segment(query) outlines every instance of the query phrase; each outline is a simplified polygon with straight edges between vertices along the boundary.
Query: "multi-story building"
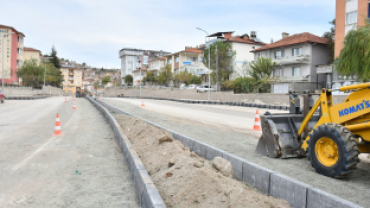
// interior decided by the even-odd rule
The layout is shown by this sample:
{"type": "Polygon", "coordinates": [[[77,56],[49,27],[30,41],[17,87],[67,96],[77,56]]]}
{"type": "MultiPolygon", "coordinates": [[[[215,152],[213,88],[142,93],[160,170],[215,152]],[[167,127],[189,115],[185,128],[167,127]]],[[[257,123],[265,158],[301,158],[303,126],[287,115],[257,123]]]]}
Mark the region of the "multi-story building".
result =
{"type": "Polygon", "coordinates": [[[162,68],[166,66],[166,57],[159,57],[155,59],[150,61],[149,62],[148,72],[151,71],[153,71],[154,75],[156,76],[160,70],[162,68]]]}
{"type": "Polygon", "coordinates": [[[256,31],[251,31],[250,35],[246,34],[234,36],[231,35],[235,32],[218,32],[210,35],[207,37],[214,37],[216,38],[206,42],[206,46],[215,42],[220,41],[231,43],[232,50],[236,52],[236,55],[233,62],[232,68],[235,72],[230,77],[231,80],[242,75],[245,75],[245,69],[244,71],[245,64],[249,64],[250,62],[254,61],[254,55],[250,51],[261,47],[265,45],[257,36],[256,31]]]}
{"type": "Polygon", "coordinates": [[[144,71],[139,69],[147,68],[149,61],[171,53],[163,51],[145,50],[129,48],[124,48],[119,51],[119,56],[121,59],[121,72],[122,84],[127,84],[123,82],[126,75],[130,75],[134,77],[134,85],[139,85],[141,82],[141,80],[135,79],[134,73],[137,72],[135,73],[142,71],[140,72],[144,71]]]}
{"type": "Polygon", "coordinates": [[[27,60],[35,59],[36,60],[38,65],[40,64],[42,59],[42,55],[41,51],[33,48],[28,47],[24,47],[23,55],[22,60],[23,62],[27,60]]]}
{"type": "Polygon", "coordinates": [[[165,56],[166,60],[165,64],[169,64],[171,67],[172,72],[176,75],[177,74],[183,71],[186,71],[195,75],[199,75],[204,74],[205,68],[205,67],[202,61],[203,55],[203,51],[196,47],[185,47],[185,50],[184,50],[165,56]]]}
{"type": "MultiPolygon", "coordinates": [[[[24,39],[25,35],[21,32],[17,31],[14,27],[4,25],[0,25],[0,72],[2,72],[4,64],[4,83],[13,84],[19,84],[19,80],[16,74],[16,69],[22,65],[23,56],[22,58],[24,47],[24,39]]],[[[1,83],[3,80],[0,73],[0,77],[1,83]]]]}
{"type": "Polygon", "coordinates": [[[63,89],[65,93],[76,93],[76,89],[82,89],[82,75],[83,77],[82,69],[78,68],[77,68],[73,65],[62,65],[60,69],[63,75],[64,80],[63,83],[63,89]]]}
{"type": "Polygon", "coordinates": [[[314,90],[320,88],[325,85],[325,83],[330,82],[330,74],[317,74],[317,65],[327,64],[328,60],[328,50],[326,46],[327,39],[306,32],[304,33],[296,34],[291,36],[287,33],[282,34],[283,38],[280,40],[251,51],[255,56],[255,62],[259,56],[260,57],[271,58],[273,62],[276,62],[276,66],[272,75],[278,80],[272,84],[271,93],[288,93],[289,90],[301,91],[306,90],[314,90]]]}
{"type": "Polygon", "coordinates": [[[357,29],[357,28],[365,25],[366,18],[370,18],[370,8],[369,4],[370,4],[369,0],[336,0],[336,9],[335,42],[335,57],[338,57],[343,47],[345,37],[348,32],[353,29],[357,29]]]}

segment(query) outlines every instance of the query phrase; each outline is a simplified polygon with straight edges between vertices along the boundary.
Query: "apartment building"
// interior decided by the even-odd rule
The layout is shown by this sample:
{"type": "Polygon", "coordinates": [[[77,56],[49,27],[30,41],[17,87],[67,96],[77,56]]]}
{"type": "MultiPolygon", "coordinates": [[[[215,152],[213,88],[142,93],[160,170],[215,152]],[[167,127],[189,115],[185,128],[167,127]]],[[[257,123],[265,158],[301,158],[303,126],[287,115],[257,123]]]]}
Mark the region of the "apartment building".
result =
{"type": "Polygon", "coordinates": [[[141,70],[148,67],[149,61],[156,59],[156,58],[170,54],[169,52],[161,51],[163,50],[158,51],[152,50],[147,50],[128,48],[124,48],[119,51],[119,56],[121,60],[121,72],[122,84],[125,85],[124,80],[123,78],[127,75],[129,75],[133,76],[134,80],[134,85],[139,85],[141,82],[140,78],[136,75],[140,72],[142,73],[147,70],[141,70]]]}
{"type": "Polygon", "coordinates": [[[166,66],[166,59],[167,61],[166,57],[159,57],[155,59],[150,61],[149,62],[148,73],[149,71],[153,71],[153,72],[155,76],[159,74],[160,69],[166,66]]]}
{"type": "Polygon", "coordinates": [[[344,45],[343,45],[346,34],[351,30],[365,25],[365,19],[370,17],[370,8],[369,4],[370,4],[369,0],[336,0],[336,19],[335,42],[335,57],[338,57],[344,45]]]}
{"type": "Polygon", "coordinates": [[[77,68],[73,65],[62,65],[60,69],[64,78],[63,85],[63,89],[65,93],[76,93],[77,88],[78,89],[82,89],[82,80],[83,74],[82,69],[78,68],[77,68]]]}
{"type": "Polygon", "coordinates": [[[271,58],[273,62],[276,62],[276,68],[274,69],[273,76],[278,80],[272,84],[271,93],[286,93],[290,90],[294,91],[313,90],[319,89],[327,83],[330,78],[330,74],[318,74],[317,69],[318,65],[327,64],[328,58],[328,50],[326,46],[327,39],[312,34],[307,32],[289,36],[289,34],[284,32],[281,40],[272,43],[251,51],[256,56],[254,57],[255,61],[259,57],[271,58]]]}
{"type": "MultiPolygon", "coordinates": [[[[0,71],[3,71],[3,65],[2,63],[4,60],[4,83],[11,84],[19,84],[19,80],[16,74],[17,68],[22,65],[24,45],[24,39],[25,35],[17,30],[13,27],[4,25],[0,25],[0,71]]],[[[0,77],[0,82],[3,82],[2,77],[0,77]]]]}
{"type": "Polygon", "coordinates": [[[228,32],[217,32],[210,35],[207,37],[215,38],[211,40],[206,42],[206,46],[213,43],[217,41],[221,41],[231,43],[232,50],[236,52],[236,54],[232,68],[235,73],[230,76],[230,79],[234,79],[240,76],[242,76],[245,70],[243,68],[245,63],[249,64],[250,62],[254,61],[254,55],[250,51],[257,49],[265,45],[257,36],[256,31],[251,31],[250,34],[237,35],[233,36],[233,31],[228,32]]]}
{"type": "Polygon", "coordinates": [[[41,51],[30,47],[24,47],[23,55],[22,60],[23,62],[27,60],[35,59],[37,62],[37,64],[40,64],[42,59],[42,55],[41,51]]]}
{"type": "Polygon", "coordinates": [[[205,74],[206,70],[205,72],[206,67],[204,65],[202,61],[203,57],[203,51],[201,50],[197,47],[185,47],[185,50],[184,50],[165,56],[166,60],[165,64],[169,64],[171,67],[172,72],[176,75],[177,74],[181,72],[186,71],[195,75],[201,75],[205,74]]]}

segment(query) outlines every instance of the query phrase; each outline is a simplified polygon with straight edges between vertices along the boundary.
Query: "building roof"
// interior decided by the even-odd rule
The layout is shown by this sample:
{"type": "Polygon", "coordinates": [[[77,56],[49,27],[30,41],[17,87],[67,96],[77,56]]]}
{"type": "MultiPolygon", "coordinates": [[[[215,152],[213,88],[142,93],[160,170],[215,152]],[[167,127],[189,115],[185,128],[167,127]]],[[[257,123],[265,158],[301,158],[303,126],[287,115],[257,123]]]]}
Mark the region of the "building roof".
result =
{"type": "Polygon", "coordinates": [[[165,56],[165,57],[174,55],[185,52],[188,53],[194,53],[201,54],[204,52],[198,48],[194,47],[195,48],[191,47],[185,47],[185,50],[184,50],[170,54],[165,56]]]}
{"type": "Polygon", "coordinates": [[[269,44],[266,45],[260,48],[253,50],[252,51],[252,52],[261,51],[269,49],[282,47],[285,46],[297,44],[302,43],[313,43],[326,44],[327,40],[326,38],[320,37],[307,32],[303,32],[305,33],[294,34],[296,35],[289,36],[273,43],[269,44]]]}
{"type": "Polygon", "coordinates": [[[41,51],[30,47],[24,47],[24,51],[36,51],[40,53],[40,55],[42,55],[41,51]]]}
{"type": "Polygon", "coordinates": [[[231,34],[235,32],[233,31],[229,31],[227,32],[217,32],[209,35],[206,37],[217,37],[221,36],[226,33],[229,34],[231,34]]]}
{"type": "Polygon", "coordinates": [[[13,30],[18,34],[23,36],[24,37],[25,37],[24,33],[18,31],[13,27],[5,25],[1,25],[0,23],[0,27],[9,29],[13,30]]]}
{"type": "Polygon", "coordinates": [[[245,43],[251,44],[262,45],[266,45],[266,43],[261,42],[257,42],[252,38],[247,39],[241,38],[244,36],[235,36],[228,39],[223,40],[226,42],[230,42],[245,43]]]}

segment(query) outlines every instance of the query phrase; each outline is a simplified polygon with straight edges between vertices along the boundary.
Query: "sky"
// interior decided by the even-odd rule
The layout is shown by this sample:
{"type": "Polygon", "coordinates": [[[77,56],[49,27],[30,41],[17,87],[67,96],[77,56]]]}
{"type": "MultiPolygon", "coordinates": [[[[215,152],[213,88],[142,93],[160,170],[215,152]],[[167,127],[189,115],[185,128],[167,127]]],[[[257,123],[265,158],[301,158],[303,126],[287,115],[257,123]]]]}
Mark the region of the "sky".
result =
{"type": "Polygon", "coordinates": [[[152,50],[161,50],[172,52],[183,50],[185,46],[195,46],[205,42],[205,33],[195,28],[199,27],[210,33],[225,31],[235,31],[234,35],[241,35],[255,30],[259,38],[266,43],[270,43],[271,39],[275,41],[280,40],[283,32],[293,34],[307,32],[320,36],[331,28],[328,22],[335,18],[335,0],[195,0],[0,0],[2,9],[0,24],[11,26],[25,34],[24,45],[41,50],[43,54],[50,54],[52,45],[56,48],[59,57],[75,61],[79,63],[84,62],[91,66],[99,68],[120,68],[119,50],[123,48],[134,48],[152,50]]]}

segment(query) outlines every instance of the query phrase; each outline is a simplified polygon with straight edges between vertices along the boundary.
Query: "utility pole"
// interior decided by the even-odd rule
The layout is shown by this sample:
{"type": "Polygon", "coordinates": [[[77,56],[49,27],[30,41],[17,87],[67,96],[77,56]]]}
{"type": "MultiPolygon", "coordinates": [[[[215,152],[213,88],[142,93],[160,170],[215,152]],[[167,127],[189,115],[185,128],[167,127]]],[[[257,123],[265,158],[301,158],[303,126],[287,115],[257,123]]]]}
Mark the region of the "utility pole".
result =
{"type": "Polygon", "coordinates": [[[217,45],[217,41],[216,43],[216,93],[218,90],[218,54],[217,45]]]}
{"type": "Polygon", "coordinates": [[[45,96],[45,83],[46,69],[46,59],[44,55],[44,83],[43,88],[44,94],[45,96]]]}
{"type": "MultiPolygon", "coordinates": [[[[208,61],[209,63],[209,78],[208,82],[209,81],[208,96],[208,101],[210,101],[211,97],[210,92],[211,84],[210,77],[211,73],[210,64],[210,58],[211,48],[209,44],[209,55],[208,53],[209,57],[208,61]]],[[[206,33],[208,35],[206,36],[205,37],[205,45],[206,43],[206,37],[209,37],[209,41],[210,39],[208,32],[207,32],[204,30],[198,27],[196,29],[200,30],[206,33]]]]}
{"type": "Polygon", "coordinates": [[[140,88],[140,92],[139,95],[140,93],[139,97],[142,97],[141,88],[141,83],[142,79],[141,74],[141,62],[139,57],[138,64],[139,62],[139,67],[138,67],[140,74],[140,83],[139,81],[140,88]]]}

